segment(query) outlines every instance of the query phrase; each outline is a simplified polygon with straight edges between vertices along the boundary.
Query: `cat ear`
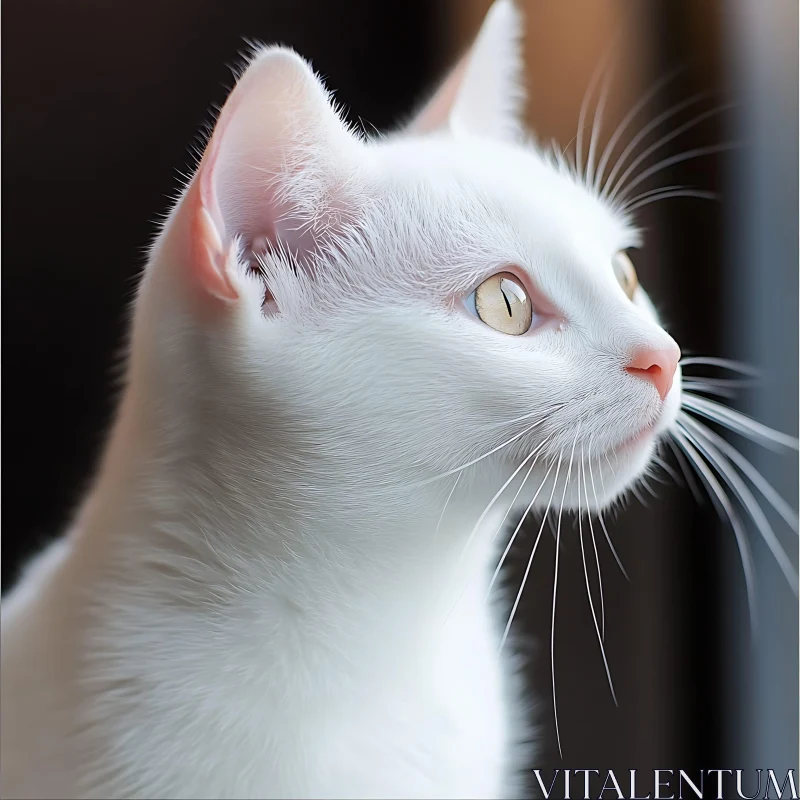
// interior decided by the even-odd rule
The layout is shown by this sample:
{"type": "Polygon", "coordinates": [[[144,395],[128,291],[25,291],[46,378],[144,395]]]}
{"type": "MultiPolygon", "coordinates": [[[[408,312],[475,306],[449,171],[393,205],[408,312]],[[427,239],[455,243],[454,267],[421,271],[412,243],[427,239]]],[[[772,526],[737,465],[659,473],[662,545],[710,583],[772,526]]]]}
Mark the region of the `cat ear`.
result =
{"type": "Polygon", "coordinates": [[[520,38],[523,31],[521,15],[512,0],[495,0],[469,52],[464,55],[433,97],[422,109],[408,127],[408,133],[422,134],[448,128],[455,134],[463,132],[485,137],[509,140],[517,139],[521,132],[521,119],[525,97],[522,74],[523,70],[520,38]]]}
{"type": "Polygon", "coordinates": [[[276,247],[290,252],[302,262],[312,249],[318,246],[334,216],[346,211],[345,186],[353,171],[352,165],[359,142],[348,130],[329,100],[329,95],[308,64],[293,51],[282,48],[269,48],[260,52],[250,63],[224,105],[185,201],[190,219],[191,254],[190,261],[193,273],[207,293],[228,301],[238,298],[237,265],[242,254],[276,247]]]}

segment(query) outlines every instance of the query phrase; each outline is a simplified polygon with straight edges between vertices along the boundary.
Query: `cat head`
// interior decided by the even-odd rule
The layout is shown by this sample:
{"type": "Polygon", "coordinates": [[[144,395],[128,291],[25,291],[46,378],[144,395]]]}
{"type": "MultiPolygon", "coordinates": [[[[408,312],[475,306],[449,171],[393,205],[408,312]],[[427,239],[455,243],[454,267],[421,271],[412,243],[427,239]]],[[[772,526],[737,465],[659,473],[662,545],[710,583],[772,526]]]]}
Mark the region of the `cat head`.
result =
{"type": "Polygon", "coordinates": [[[290,50],[268,47],[255,54],[224,106],[201,162],[157,241],[143,291],[139,337],[150,337],[154,375],[168,396],[176,396],[173,427],[193,426],[193,435],[224,441],[244,471],[294,476],[296,483],[356,491],[455,476],[466,463],[470,481],[508,475],[513,468],[533,468],[529,487],[545,487],[538,504],[563,485],[566,506],[606,504],[632,485],[647,467],[658,438],[673,424],[680,404],[679,349],[662,327],[625,251],[641,242],[630,220],[564,162],[541,151],[521,133],[520,20],[511,0],[496,0],[475,43],[429,102],[401,130],[367,140],[346,125],[311,66],[290,50]],[[593,477],[588,493],[574,478],[580,471],[593,477]]]}

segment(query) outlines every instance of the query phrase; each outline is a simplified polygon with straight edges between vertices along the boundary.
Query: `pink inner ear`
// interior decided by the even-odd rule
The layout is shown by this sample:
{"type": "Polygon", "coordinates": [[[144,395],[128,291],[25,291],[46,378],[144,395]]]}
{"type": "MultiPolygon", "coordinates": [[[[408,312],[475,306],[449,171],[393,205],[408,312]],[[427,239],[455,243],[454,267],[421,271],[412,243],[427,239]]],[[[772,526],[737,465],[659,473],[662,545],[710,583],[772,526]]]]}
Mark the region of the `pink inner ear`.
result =
{"type": "Polygon", "coordinates": [[[185,202],[191,217],[192,261],[196,277],[207,292],[221,299],[232,301],[238,299],[238,292],[231,281],[236,270],[239,251],[246,262],[255,268],[256,256],[270,252],[280,245],[295,253],[308,243],[298,223],[292,219],[288,204],[277,202],[274,181],[257,165],[230,159],[227,153],[230,124],[242,99],[234,93],[226,105],[198,170],[195,184],[188,193],[185,202]]]}
{"type": "Polygon", "coordinates": [[[469,54],[463,56],[447,77],[441,86],[412,121],[407,129],[410,134],[425,134],[444,128],[448,123],[450,114],[455,104],[457,97],[469,60],[469,54]]]}
{"type": "Polygon", "coordinates": [[[212,141],[201,163],[195,183],[190,188],[183,202],[189,217],[190,250],[189,261],[195,280],[208,294],[223,300],[234,301],[239,295],[231,280],[235,267],[234,242],[227,237],[222,218],[210,178],[215,158],[216,144],[212,141]]]}
{"type": "Polygon", "coordinates": [[[193,183],[183,201],[189,222],[190,248],[189,261],[195,281],[209,294],[222,300],[235,301],[239,295],[231,280],[235,270],[234,240],[228,235],[214,185],[214,175],[225,126],[238,102],[234,94],[228,101],[210,142],[204,154],[193,183]]]}
{"type": "Polygon", "coordinates": [[[235,269],[236,255],[234,242],[224,242],[211,215],[199,202],[193,212],[191,231],[193,246],[192,259],[200,282],[209,293],[221,299],[233,301],[240,296],[230,280],[235,269]]]}
{"type": "Polygon", "coordinates": [[[296,53],[277,47],[260,53],[247,69],[224,106],[193,185],[185,200],[192,213],[196,273],[208,292],[232,300],[236,295],[235,263],[230,262],[239,253],[255,267],[255,256],[280,247],[298,256],[299,266],[305,261],[304,257],[317,247],[348,202],[342,197],[345,185],[352,179],[358,142],[353,139],[330,104],[326,91],[309,67],[296,53]]]}
{"type": "Polygon", "coordinates": [[[513,141],[519,137],[524,98],[521,61],[520,38],[523,28],[518,8],[513,0],[494,0],[481,28],[470,50],[464,55],[433,97],[406,129],[411,133],[422,134],[446,128],[457,134],[462,133],[513,141]]]}

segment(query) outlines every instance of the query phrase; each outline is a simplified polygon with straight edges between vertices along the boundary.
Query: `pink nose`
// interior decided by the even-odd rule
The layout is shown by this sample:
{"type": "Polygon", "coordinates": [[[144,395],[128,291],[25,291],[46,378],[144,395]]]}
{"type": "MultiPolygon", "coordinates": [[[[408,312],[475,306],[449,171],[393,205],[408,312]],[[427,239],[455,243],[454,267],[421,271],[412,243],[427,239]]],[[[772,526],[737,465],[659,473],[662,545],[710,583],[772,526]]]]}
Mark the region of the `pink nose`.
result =
{"type": "Polygon", "coordinates": [[[677,344],[671,347],[666,349],[643,349],[636,352],[625,369],[630,374],[651,382],[657,390],[663,402],[671,388],[681,354],[677,344]]]}

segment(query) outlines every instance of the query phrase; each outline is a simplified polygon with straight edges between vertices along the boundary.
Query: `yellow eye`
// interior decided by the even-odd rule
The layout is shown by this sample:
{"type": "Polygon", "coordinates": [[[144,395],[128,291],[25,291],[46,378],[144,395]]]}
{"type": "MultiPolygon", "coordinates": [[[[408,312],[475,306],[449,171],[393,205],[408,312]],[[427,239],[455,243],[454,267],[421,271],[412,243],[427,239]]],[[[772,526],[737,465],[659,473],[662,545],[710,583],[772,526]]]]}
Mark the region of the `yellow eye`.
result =
{"type": "Polygon", "coordinates": [[[517,279],[509,273],[498,273],[484,281],[468,300],[474,299],[474,310],[478,317],[489,326],[501,332],[511,335],[522,335],[530,329],[533,317],[533,309],[530,297],[517,279]]]}
{"type": "Polygon", "coordinates": [[[630,259],[625,252],[621,251],[612,256],[612,266],[618,282],[629,299],[632,299],[638,286],[638,281],[635,269],[630,259]]]}

